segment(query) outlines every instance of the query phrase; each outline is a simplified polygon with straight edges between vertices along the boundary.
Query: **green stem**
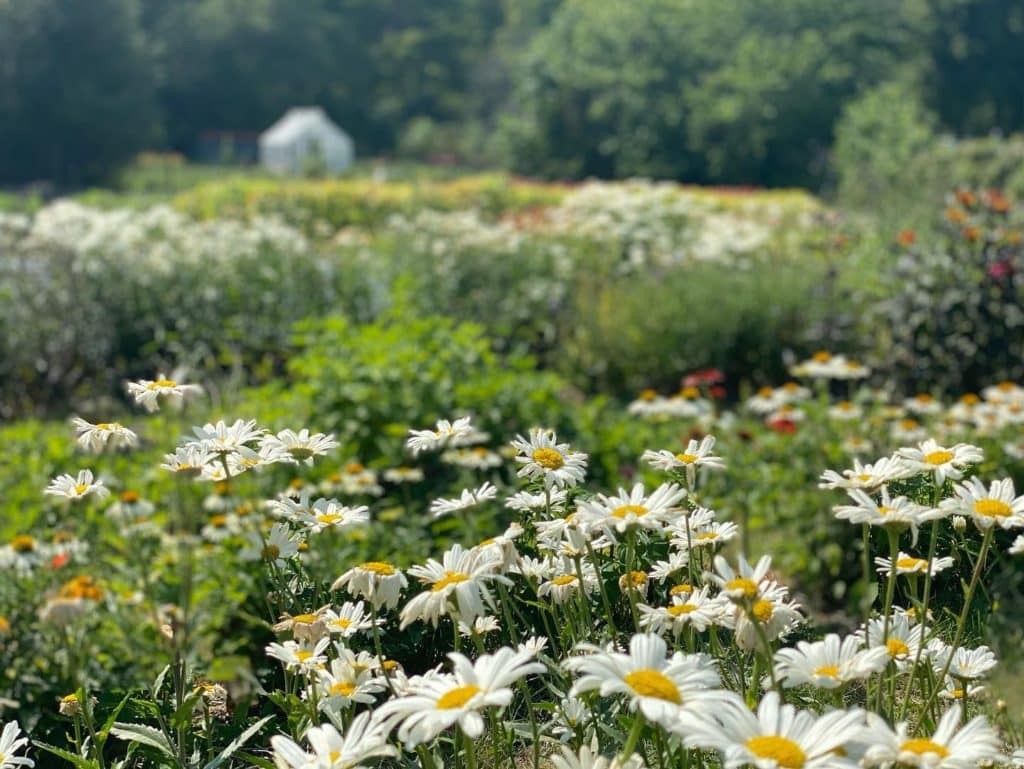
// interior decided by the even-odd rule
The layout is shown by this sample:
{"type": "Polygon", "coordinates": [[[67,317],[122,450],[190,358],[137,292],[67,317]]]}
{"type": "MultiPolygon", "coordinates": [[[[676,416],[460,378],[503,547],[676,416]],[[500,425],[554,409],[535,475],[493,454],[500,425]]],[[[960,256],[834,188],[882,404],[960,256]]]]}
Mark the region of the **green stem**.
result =
{"type": "Polygon", "coordinates": [[[941,672],[937,677],[937,684],[933,688],[923,708],[922,713],[931,707],[944,683],[953,659],[953,651],[958,648],[963,638],[967,620],[974,594],[978,584],[994,535],[995,526],[991,525],[985,532],[974,571],[965,596],[964,605],[958,620],[956,633],[944,666],[941,672]]]}
{"type": "Polygon", "coordinates": [[[631,731],[623,748],[620,759],[621,763],[625,763],[633,753],[639,740],[644,726],[644,720],[641,713],[637,711],[631,731]]]}

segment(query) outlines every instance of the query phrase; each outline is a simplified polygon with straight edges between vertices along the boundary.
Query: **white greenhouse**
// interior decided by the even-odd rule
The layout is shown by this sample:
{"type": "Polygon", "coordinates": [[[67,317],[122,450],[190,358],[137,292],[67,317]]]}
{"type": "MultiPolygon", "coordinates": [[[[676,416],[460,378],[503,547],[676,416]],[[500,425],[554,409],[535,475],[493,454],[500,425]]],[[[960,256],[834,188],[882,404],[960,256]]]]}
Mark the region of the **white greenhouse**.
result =
{"type": "Polygon", "coordinates": [[[350,166],[354,159],[354,147],[352,139],[332,121],[320,107],[296,107],[290,109],[259,137],[259,153],[261,165],[273,173],[293,175],[341,172],[350,166]]]}

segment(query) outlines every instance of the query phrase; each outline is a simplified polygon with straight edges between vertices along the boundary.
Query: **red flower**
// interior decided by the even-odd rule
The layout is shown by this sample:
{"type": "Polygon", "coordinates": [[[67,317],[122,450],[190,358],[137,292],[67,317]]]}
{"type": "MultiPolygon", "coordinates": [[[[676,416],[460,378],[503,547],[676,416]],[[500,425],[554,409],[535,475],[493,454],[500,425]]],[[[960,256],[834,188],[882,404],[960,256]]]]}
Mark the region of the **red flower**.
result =
{"type": "Polygon", "coordinates": [[[783,434],[794,434],[797,430],[797,423],[791,420],[783,418],[779,418],[768,422],[768,427],[774,431],[783,434]]]}
{"type": "Polygon", "coordinates": [[[710,397],[717,400],[721,400],[727,397],[727,392],[726,388],[720,385],[714,385],[709,388],[709,393],[710,397]]]}
{"type": "Polygon", "coordinates": [[[51,568],[56,569],[62,568],[64,566],[70,561],[71,557],[69,553],[65,552],[54,556],[50,563],[51,568]]]}
{"type": "Polygon", "coordinates": [[[897,234],[896,241],[902,246],[907,247],[913,244],[916,240],[916,232],[912,229],[904,229],[897,234]]]}
{"type": "Polygon", "coordinates": [[[1011,276],[1014,272],[1014,267],[1009,261],[999,261],[989,266],[987,271],[990,277],[995,279],[999,279],[1011,276]]]}
{"type": "Polygon", "coordinates": [[[702,384],[719,384],[725,381],[725,376],[723,372],[716,368],[709,368],[695,371],[685,376],[682,381],[682,387],[689,387],[698,386],[702,384]]]}

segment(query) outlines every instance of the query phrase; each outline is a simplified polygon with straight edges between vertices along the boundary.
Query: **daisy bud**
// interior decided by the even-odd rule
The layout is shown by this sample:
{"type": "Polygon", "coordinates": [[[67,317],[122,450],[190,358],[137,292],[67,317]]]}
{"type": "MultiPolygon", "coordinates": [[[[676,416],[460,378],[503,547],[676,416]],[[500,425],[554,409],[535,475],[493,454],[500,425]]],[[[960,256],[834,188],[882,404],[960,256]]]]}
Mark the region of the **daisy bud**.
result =
{"type": "Polygon", "coordinates": [[[952,525],[955,531],[959,533],[965,532],[967,527],[967,521],[965,517],[957,515],[952,517],[952,525]]]}

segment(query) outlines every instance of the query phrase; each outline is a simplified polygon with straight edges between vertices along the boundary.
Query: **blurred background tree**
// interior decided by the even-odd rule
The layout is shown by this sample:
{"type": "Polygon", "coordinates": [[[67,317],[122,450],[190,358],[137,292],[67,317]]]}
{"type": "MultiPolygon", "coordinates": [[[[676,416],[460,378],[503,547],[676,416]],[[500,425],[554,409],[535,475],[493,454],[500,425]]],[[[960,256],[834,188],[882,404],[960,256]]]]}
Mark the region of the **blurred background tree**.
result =
{"type": "MultiPolygon", "coordinates": [[[[141,149],[173,150],[193,157],[203,132],[258,132],[293,105],[319,104],[354,137],[360,156],[392,155],[478,166],[498,166],[539,176],[572,178],[644,175],[706,183],[831,187],[838,179],[834,152],[838,121],[854,106],[878,111],[881,85],[899,82],[928,118],[928,133],[973,137],[1021,130],[1024,120],[1024,7],[1015,0],[799,0],[717,2],[706,0],[303,0],[0,0],[0,184],[40,179],[75,185],[102,179],[141,149]]],[[[894,104],[894,122],[912,130],[899,147],[915,146],[921,133],[912,116],[894,104]]],[[[886,123],[886,136],[900,129],[886,123]]]]}

